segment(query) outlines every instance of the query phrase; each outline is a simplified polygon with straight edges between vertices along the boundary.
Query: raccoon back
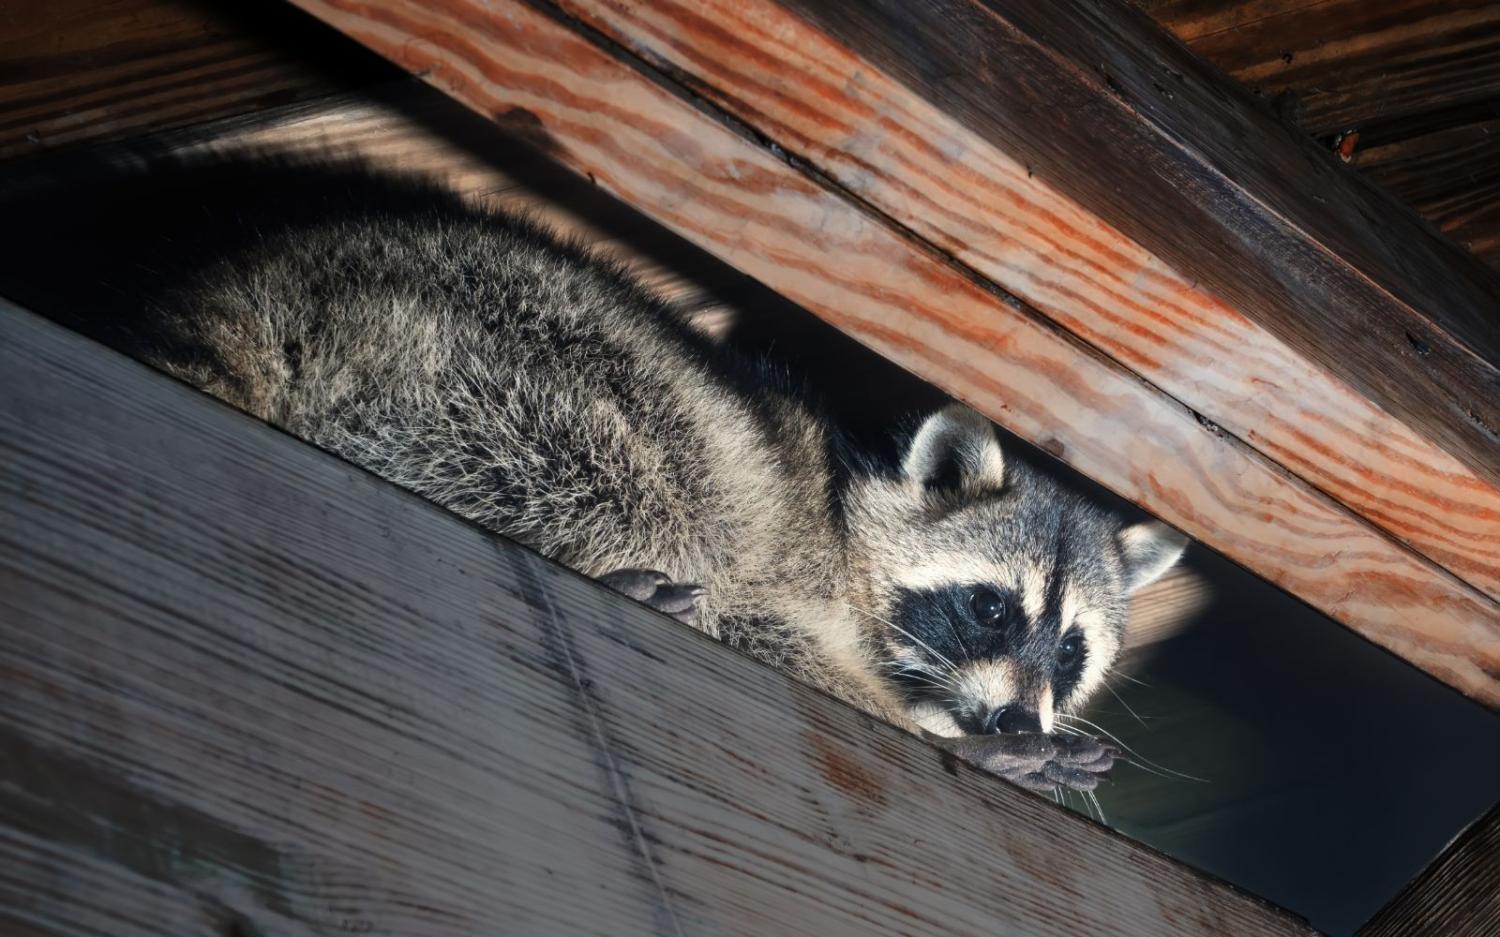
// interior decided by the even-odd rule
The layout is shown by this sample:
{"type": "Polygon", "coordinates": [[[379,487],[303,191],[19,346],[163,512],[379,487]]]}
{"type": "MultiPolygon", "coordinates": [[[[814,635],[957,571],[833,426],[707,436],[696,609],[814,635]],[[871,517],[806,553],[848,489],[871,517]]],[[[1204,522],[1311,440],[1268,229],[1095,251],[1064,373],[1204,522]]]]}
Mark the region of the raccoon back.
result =
{"type": "Polygon", "coordinates": [[[776,424],[742,378],[754,367],[709,343],[620,269],[522,218],[482,210],[423,182],[375,175],[355,166],[311,166],[260,161],[180,167],[88,187],[56,188],[10,203],[0,291],[497,531],[591,575],[624,565],[659,567],[676,577],[713,583],[765,538],[756,531],[787,499],[778,464],[776,424]]]}

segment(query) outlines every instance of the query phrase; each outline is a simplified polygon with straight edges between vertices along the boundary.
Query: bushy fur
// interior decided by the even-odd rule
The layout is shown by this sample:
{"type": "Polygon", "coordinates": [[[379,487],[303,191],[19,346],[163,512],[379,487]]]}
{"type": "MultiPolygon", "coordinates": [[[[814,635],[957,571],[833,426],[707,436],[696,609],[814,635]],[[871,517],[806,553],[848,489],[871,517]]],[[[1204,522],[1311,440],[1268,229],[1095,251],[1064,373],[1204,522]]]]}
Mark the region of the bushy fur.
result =
{"type": "Polygon", "coordinates": [[[651,568],[706,587],[697,626],[875,713],[948,735],[985,730],[985,715],[1006,706],[1037,710],[1046,729],[1053,707],[1074,705],[1096,686],[1121,644],[1127,591],[1164,569],[1180,553],[1181,539],[1155,524],[1121,535],[1114,520],[1003,455],[990,424],[957,407],[924,422],[899,466],[879,467],[855,454],[808,396],[688,328],[677,313],[614,266],[519,219],[482,210],[414,181],[375,177],[358,169],[252,163],[207,166],[143,178],[85,199],[104,255],[124,243],[146,260],[119,258],[90,278],[48,267],[45,229],[76,238],[52,211],[36,211],[26,244],[12,244],[2,288],[198,387],[590,576],[625,567],[651,568]],[[1008,598],[1014,619],[1003,637],[971,620],[972,594],[980,585],[1008,598]],[[1055,646],[1071,628],[1085,634],[1088,661],[1063,694],[1055,678],[1055,646]]]}

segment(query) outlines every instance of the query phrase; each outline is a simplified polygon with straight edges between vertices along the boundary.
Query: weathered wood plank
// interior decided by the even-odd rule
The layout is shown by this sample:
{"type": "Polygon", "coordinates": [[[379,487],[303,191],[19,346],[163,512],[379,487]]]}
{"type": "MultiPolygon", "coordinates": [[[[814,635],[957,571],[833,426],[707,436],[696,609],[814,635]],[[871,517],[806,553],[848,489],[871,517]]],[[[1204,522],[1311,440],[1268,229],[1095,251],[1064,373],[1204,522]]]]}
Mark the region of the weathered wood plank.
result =
{"type": "Polygon", "coordinates": [[[1330,146],[1338,134],[1355,130],[1359,135],[1351,163],[1355,168],[1413,206],[1425,218],[1492,267],[1500,268],[1500,191],[1494,183],[1495,167],[1500,166],[1500,136],[1492,125],[1500,120],[1500,7],[1488,0],[1182,0],[1133,0],[1204,58],[1273,100],[1276,110],[1330,146]]]}
{"type": "Polygon", "coordinates": [[[301,0],[301,5],[486,114],[524,124],[559,160],[903,366],[973,404],[1023,436],[1065,456],[1066,461],[1457,688],[1490,704],[1500,702],[1500,610],[1493,601],[1386,537],[1334,502],[1120,367],[1087,351],[1017,303],[1002,298],[786,162],[607,53],[565,25],[525,4],[455,0],[418,6],[394,0],[350,4],[301,0]]]}
{"type": "Polygon", "coordinates": [[[1500,96],[1487,108],[1488,118],[1413,135],[1376,131],[1364,131],[1353,163],[1362,173],[1406,201],[1443,232],[1493,266],[1500,268],[1500,96]]]}
{"type": "Polygon", "coordinates": [[[153,934],[164,932],[435,934],[791,933],[948,935],[956,933],[1311,934],[1287,916],[1003,782],[941,758],[934,749],[352,468],[78,337],[8,307],[0,316],[0,849],[0,920],[7,932],[153,934]]]}
{"type": "Polygon", "coordinates": [[[688,82],[692,87],[866,201],[1175,397],[1495,598],[1500,593],[1500,484],[1478,475],[1269,333],[1082,209],[982,137],[772,0],[654,0],[650,3],[560,0],[569,12],[688,82]]]}
{"type": "Polygon", "coordinates": [[[1388,123],[1500,98],[1500,7],[1489,0],[1254,0],[1132,0],[1204,58],[1267,95],[1295,92],[1299,124],[1319,137],[1363,126],[1373,120],[1388,123]]]}
{"type": "Polygon", "coordinates": [[[1444,937],[1495,937],[1500,934],[1500,806],[1497,806],[1458,837],[1449,848],[1358,932],[1358,937],[1409,937],[1413,935],[1440,935],[1444,937]]]}
{"type": "Polygon", "coordinates": [[[9,0],[0,7],[0,160],[79,142],[95,141],[303,100],[390,77],[393,71],[377,58],[326,39],[275,4],[232,5],[201,0],[9,0]]]}

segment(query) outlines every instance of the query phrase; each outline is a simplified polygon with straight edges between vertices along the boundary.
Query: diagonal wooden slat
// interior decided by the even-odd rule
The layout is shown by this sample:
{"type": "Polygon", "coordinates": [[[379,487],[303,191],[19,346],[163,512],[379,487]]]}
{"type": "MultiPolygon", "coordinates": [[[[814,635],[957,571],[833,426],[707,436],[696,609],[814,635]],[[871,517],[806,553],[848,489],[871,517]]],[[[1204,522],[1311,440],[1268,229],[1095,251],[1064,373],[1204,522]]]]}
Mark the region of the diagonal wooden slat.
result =
{"type": "Polygon", "coordinates": [[[961,933],[1313,934],[1299,921],[1039,798],[947,758],[931,747],[385,483],[82,338],[7,306],[0,307],[0,898],[0,932],[40,933],[366,935],[793,933],[944,936],[961,933]]]}
{"type": "Polygon", "coordinates": [[[517,0],[429,2],[300,0],[299,5],[448,92],[471,108],[531,134],[548,152],[662,223],[774,288],[903,366],[975,405],[1023,436],[1063,455],[1068,462],[1457,688],[1490,704],[1500,702],[1500,609],[1493,600],[1406,548],[1306,483],[1012,299],[1001,296],[826,182],[787,163],[785,153],[713,112],[707,103],[653,77],[565,21],[517,0]]]}

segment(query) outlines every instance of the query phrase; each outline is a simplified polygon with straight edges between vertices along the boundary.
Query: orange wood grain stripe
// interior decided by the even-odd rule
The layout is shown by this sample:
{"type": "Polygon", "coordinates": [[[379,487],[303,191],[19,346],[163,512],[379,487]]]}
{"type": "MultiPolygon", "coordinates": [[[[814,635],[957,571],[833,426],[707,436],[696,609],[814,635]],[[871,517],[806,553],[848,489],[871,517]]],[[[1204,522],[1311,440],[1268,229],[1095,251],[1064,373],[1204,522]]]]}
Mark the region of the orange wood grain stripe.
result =
{"type": "Polygon", "coordinates": [[[1500,607],[1491,599],[1400,545],[1271,460],[1196,420],[1190,411],[1128,371],[975,283],[967,272],[942,261],[841,195],[824,187],[560,23],[519,2],[371,0],[297,0],[299,5],[480,111],[493,116],[526,112],[545,133],[556,157],[674,230],[771,286],[898,363],[965,399],[1021,435],[1062,453],[1071,464],[1475,698],[1500,704],[1500,607]]]}

